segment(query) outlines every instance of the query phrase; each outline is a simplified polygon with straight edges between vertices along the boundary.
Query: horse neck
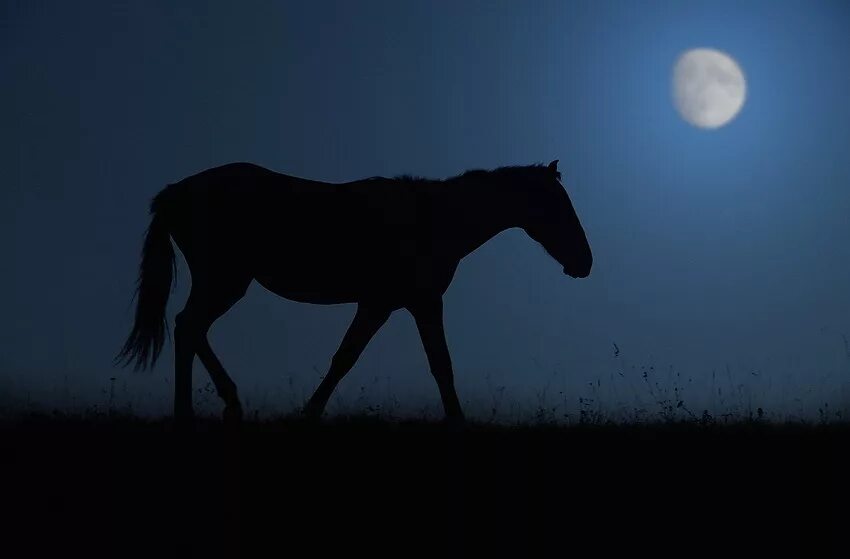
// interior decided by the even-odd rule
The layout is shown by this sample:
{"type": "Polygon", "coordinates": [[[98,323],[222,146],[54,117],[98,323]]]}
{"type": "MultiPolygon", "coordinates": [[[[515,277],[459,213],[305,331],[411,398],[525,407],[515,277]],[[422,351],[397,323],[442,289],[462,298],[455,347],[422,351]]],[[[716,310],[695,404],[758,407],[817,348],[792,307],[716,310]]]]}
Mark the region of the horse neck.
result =
{"type": "Polygon", "coordinates": [[[470,181],[466,184],[456,185],[460,188],[448,190],[450,196],[455,197],[448,206],[452,208],[449,228],[452,236],[452,243],[456,245],[459,258],[463,258],[500,233],[508,229],[520,226],[520,221],[517,215],[518,205],[511,195],[510,190],[501,185],[483,180],[481,181],[470,181]]]}

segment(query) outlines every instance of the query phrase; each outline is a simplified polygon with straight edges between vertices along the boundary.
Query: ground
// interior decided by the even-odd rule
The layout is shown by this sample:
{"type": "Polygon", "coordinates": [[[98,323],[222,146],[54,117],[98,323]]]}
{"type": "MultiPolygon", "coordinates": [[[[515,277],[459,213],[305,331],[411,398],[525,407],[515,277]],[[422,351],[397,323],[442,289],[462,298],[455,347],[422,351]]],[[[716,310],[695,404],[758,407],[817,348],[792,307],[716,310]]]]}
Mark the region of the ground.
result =
{"type": "Polygon", "coordinates": [[[248,547],[261,546],[277,555],[291,554],[305,546],[318,553],[407,555],[428,548],[453,556],[493,554],[523,557],[624,551],[633,556],[688,555],[710,549],[736,554],[784,551],[800,556],[841,556],[838,537],[847,525],[847,453],[850,431],[848,424],[815,425],[745,422],[727,426],[695,422],[639,425],[516,426],[472,425],[458,431],[436,423],[339,417],[316,427],[291,417],[228,428],[213,420],[200,420],[191,431],[178,431],[168,422],[109,416],[81,418],[56,415],[8,418],[0,428],[7,534],[27,545],[33,557],[44,544],[120,557],[142,548],[154,550],[156,558],[183,554],[249,556],[248,547]]]}

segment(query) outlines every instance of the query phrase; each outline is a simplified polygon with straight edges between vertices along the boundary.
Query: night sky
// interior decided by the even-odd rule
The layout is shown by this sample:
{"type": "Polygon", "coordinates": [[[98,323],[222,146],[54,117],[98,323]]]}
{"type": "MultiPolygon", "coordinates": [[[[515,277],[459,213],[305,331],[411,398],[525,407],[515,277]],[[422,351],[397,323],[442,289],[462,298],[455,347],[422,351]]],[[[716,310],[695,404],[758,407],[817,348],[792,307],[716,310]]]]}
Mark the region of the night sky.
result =
{"type": "MultiPolygon", "coordinates": [[[[574,281],[521,230],[504,232],[463,261],[446,297],[446,328],[460,396],[470,415],[522,416],[544,403],[559,414],[591,409],[610,414],[657,413],[657,399],[674,398],[698,415],[763,407],[767,414],[816,416],[850,407],[850,224],[850,4],[842,1],[578,2],[396,2],[51,2],[0,1],[0,165],[2,175],[0,391],[6,405],[73,409],[95,405],[132,406],[137,413],[169,413],[171,406],[172,344],[150,374],[111,367],[132,323],[131,301],[150,199],[167,184],[217,165],[246,160],[286,174],[333,182],[404,173],[442,179],[470,169],[560,161],[559,169],[595,253],[591,277],[574,281]],[[690,126],[674,111],[670,71],[681,52],[696,47],[720,48],[738,60],[747,80],[747,102],[732,123],[711,132],[690,126]]],[[[318,306],[286,302],[253,283],[246,297],[212,328],[211,343],[236,381],[248,410],[290,412],[316,388],[354,312],[354,305],[318,306]]],[[[399,310],[376,336],[330,402],[331,414],[396,404],[398,414],[442,414],[438,393],[410,315],[399,310]]],[[[196,407],[214,412],[221,409],[200,362],[195,363],[196,407]]],[[[169,320],[183,305],[189,286],[188,270],[180,259],[176,288],[169,303],[169,320]]]]}

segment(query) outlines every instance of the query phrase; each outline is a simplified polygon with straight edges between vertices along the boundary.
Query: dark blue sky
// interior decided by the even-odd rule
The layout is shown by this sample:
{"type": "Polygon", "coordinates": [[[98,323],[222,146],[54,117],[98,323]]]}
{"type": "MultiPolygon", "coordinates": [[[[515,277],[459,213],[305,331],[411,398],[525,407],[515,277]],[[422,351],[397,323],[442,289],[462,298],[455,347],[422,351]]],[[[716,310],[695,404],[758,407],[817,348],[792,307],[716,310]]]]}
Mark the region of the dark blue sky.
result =
{"type": "MultiPolygon", "coordinates": [[[[842,334],[850,335],[850,139],[850,6],[845,2],[705,2],[222,2],[0,2],[0,166],[3,170],[0,239],[5,265],[0,280],[5,318],[0,325],[0,393],[48,406],[104,403],[114,376],[115,400],[153,413],[171,408],[171,345],[152,374],[135,374],[110,367],[133,318],[130,305],[149,199],[164,185],[212,166],[243,159],[289,174],[330,181],[406,173],[441,178],[474,168],[559,160],[563,177],[595,252],[594,271],[585,281],[564,278],[558,265],[520,231],[503,233],[464,261],[446,297],[446,325],[461,398],[474,412],[503,393],[502,410],[534,408],[545,388],[549,402],[576,411],[581,395],[606,411],[656,408],[640,368],[654,366],[647,379],[672,392],[675,380],[692,409],[755,405],[780,413],[813,413],[827,401],[833,410],[850,406],[850,360],[842,334]],[[738,59],[748,82],[747,104],[728,126],[711,132],[681,121],[670,99],[671,67],[682,50],[715,47],[738,59]]],[[[289,410],[317,385],[354,311],[353,306],[320,307],[286,302],[253,285],[245,299],[214,326],[210,339],[250,406],[289,410]]],[[[395,395],[403,412],[440,411],[439,397],[410,317],[399,311],[377,336],[331,402],[330,411],[387,403],[395,395]]],[[[168,316],[179,310],[188,291],[188,273],[182,262],[168,316]]],[[[206,385],[206,372],[196,363],[196,386],[206,385]]]]}

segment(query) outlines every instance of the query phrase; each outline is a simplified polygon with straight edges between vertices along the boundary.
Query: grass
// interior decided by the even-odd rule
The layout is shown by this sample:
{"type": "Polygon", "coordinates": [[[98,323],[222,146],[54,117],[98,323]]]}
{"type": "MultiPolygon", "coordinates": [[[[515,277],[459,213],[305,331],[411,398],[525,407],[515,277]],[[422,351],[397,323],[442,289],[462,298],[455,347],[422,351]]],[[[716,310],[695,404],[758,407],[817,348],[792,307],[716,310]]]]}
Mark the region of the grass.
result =
{"type": "Polygon", "coordinates": [[[441,422],[354,415],[332,417],[316,426],[293,415],[245,422],[238,428],[228,428],[215,418],[200,418],[192,431],[176,430],[167,419],[142,419],[126,413],[94,411],[79,414],[41,413],[10,416],[0,423],[5,480],[13,480],[4,493],[7,509],[15,502],[14,535],[49,527],[52,541],[67,547],[108,540],[115,555],[145,541],[172,549],[175,541],[191,547],[207,543],[241,557],[246,545],[261,542],[287,553],[302,545],[340,549],[348,555],[390,549],[401,555],[429,545],[477,555],[487,548],[520,556],[586,551],[599,554],[626,549],[635,554],[679,550],[680,554],[722,543],[730,550],[763,554],[769,548],[825,554],[836,541],[839,515],[847,511],[845,453],[850,437],[850,424],[835,422],[777,422],[756,418],[724,423],[695,414],[687,419],[624,423],[595,420],[565,424],[542,420],[509,424],[473,420],[464,430],[449,430],[441,422]]]}
{"type": "MultiPolygon", "coordinates": [[[[401,557],[429,547],[441,555],[509,555],[519,557],[618,553],[681,556],[710,550],[724,554],[832,556],[850,516],[848,481],[850,426],[844,406],[806,402],[806,409],[776,411],[752,397],[757,391],[727,370],[711,375],[710,398],[690,398],[697,389],[678,371],[624,364],[615,345],[617,365],[607,378],[588,383],[582,391],[568,390],[556,374],[525,405],[505,398],[512,391],[487,379],[484,398],[464,404],[472,419],[462,431],[443,426],[439,407],[406,410],[392,395],[379,405],[370,399],[379,381],[354,391],[354,400],[335,395],[330,418],[315,426],[293,413],[275,414],[246,400],[247,418],[237,429],[223,425],[216,415],[220,404],[210,384],[196,388],[195,401],[201,414],[191,430],[176,429],[167,417],[140,417],[129,403],[121,403],[115,377],[102,392],[102,402],[77,410],[42,410],[31,401],[0,416],[0,476],[4,509],[15,514],[3,525],[8,535],[26,537],[27,545],[59,543],[62,550],[100,548],[113,558],[150,543],[154,557],[187,548],[199,556],[248,557],[247,547],[256,544],[290,554],[305,546],[315,554],[360,555],[384,552],[401,557]]],[[[296,396],[298,389],[291,380],[283,393],[296,396]]],[[[287,408],[293,411],[303,399],[293,397],[287,408]]]]}

